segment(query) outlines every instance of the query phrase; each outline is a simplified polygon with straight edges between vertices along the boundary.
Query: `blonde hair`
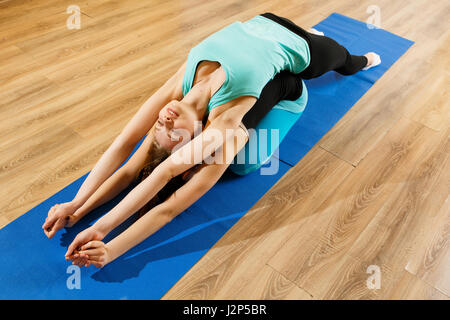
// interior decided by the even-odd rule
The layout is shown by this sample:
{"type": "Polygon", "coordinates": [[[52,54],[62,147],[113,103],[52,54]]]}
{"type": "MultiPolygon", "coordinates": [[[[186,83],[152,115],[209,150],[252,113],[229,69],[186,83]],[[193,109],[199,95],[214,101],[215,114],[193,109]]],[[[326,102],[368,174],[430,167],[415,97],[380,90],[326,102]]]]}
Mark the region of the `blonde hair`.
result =
{"type": "MultiPolygon", "coordinates": [[[[157,141],[154,134],[154,130],[155,126],[153,126],[148,134],[150,137],[151,141],[144,164],[142,166],[137,172],[134,178],[135,183],[139,183],[146,179],[158,165],[171,155],[170,151],[162,147],[157,141]]],[[[158,193],[143,207],[138,211],[138,217],[140,217],[150,210],[153,207],[157,205],[162,201],[158,193]]]]}
{"type": "Polygon", "coordinates": [[[153,136],[150,147],[147,154],[147,157],[141,169],[137,173],[135,178],[140,181],[141,181],[148,177],[155,168],[162,162],[172,154],[167,150],[159,145],[159,144],[153,136]]]}
{"type": "MultiPolygon", "coordinates": [[[[151,139],[151,143],[149,149],[147,153],[147,157],[141,169],[137,173],[135,177],[135,182],[139,183],[146,179],[153,171],[157,166],[171,155],[171,151],[166,149],[159,144],[155,138],[154,133],[154,125],[149,133],[151,139]]],[[[181,174],[173,179],[149,201],[148,200],[147,204],[138,211],[138,217],[142,216],[150,210],[150,209],[166,200],[168,197],[184,184],[184,180],[182,179],[181,174]]]]}

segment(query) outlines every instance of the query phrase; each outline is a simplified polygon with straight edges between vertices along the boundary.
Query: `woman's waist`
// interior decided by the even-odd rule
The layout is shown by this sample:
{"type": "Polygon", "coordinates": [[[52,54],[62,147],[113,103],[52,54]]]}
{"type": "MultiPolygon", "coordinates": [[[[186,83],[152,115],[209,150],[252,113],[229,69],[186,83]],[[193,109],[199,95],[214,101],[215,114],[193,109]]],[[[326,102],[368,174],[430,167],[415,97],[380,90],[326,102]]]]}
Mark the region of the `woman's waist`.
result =
{"type": "Polygon", "coordinates": [[[259,15],[244,23],[244,27],[245,31],[252,34],[256,37],[263,39],[266,47],[266,51],[269,52],[272,57],[276,59],[279,57],[283,58],[284,64],[283,70],[288,70],[294,73],[300,73],[310,64],[310,55],[309,42],[304,38],[298,34],[275,21],[266,17],[259,15]]]}
{"type": "Polygon", "coordinates": [[[310,40],[307,31],[299,27],[289,20],[275,15],[271,13],[264,13],[253,18],[243,23],[247,32],[249,32],[262,38],[268,39],[286,46],[295,47],[304,47],[305,45],[309,48],[310,40]]]}
{"type": "Polygon", "coordinates": [[[295,24],[295,23],[288,19],[274,14],[269,12],[266,12],[266,13],[259,15],[270,20],[279,25],[305,40],[308,44],[309,48],[311,44],[311,40],[309,34],[306,30],[295,24]]]}

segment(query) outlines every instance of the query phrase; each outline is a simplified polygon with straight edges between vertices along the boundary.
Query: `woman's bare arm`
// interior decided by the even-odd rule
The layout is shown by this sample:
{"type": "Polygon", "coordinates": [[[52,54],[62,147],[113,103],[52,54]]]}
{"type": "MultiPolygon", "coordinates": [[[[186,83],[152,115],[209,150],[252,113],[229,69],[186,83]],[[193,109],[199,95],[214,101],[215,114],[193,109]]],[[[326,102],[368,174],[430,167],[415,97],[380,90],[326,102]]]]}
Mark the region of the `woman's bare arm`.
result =
{"type": "MultiPolygon", "coordinates": [[[[189,207],[214,186],[223,174],[237,153],[246,143],[246,135],[243,130],[239,130],[236,135],[237,142],[233,142],[234,150],[225,154],[223,147],[216,152],[216,157],[223,157],[221,163],[207,164],[202,164],[199,169],[189,181],[175,192],[165,201],[159,205],[154,207],[132,225],[126,230],[106,244],[107,257],[100,263],[95,263],[89,260],[87,264],[92,264],[101,267],[115,259],[153,234],[189,207]]],[[[89,250],[79,252],[89,255],[89,250]]],[[[229,139],[225,144],[230,144],[229,139]]],[[[85,248],[90,246],[88,243],[85,248]]]]}
{"type": "Polygon", "coordinates": [[[177,72],[142,105],[138,111],[128,123],[120,134],[97,163],[80,188],[73,201],[81,206],[97,189],[125,160],[129,155],[135,146],[150,129],[154,124],[161,109],[170,101],[180,97],[181,93],[181,85],[180,76],[183,70],[183,65],[177,72]]]}
{"type": "Polygon", "coordinates": [[[65,207],[58,211],[58,208],[50,214],[43,225],[43,229],[49,238],[53,237],[59,229],[63,228],[67,222],[68,215],[72,214],[84,205],[93,194],[116,170],[127,158],[135,146],[154,124],[160,111],[169,101],[180,98],[182,94],[181,87],[185,64],[183,64],[175,74],[145,102],[125,127],[121,133],[101,157],[95,165],[83,183],[73,200],[71,201],[69,210],[65,207]]]}
{"type": "Polygon", "coordinates": [[[102,184],[94,193],[74,214],[70,221],[71,226],[80,220],[84,216],[91,211],[112,199],[132,183],[138,172],[145,162],[151,143],[152,135],[150,132],[140,146],[128,161],[102,184]]]}
{"type": "Polygon", "coordinates": [[[122,233],[107,244],[110,254],[109,261],[104,261],[109,263],[156,232],[199,199],[203,195],[214,185],[223,173],[227,166],[223,165],[207,165],[194,175],[191,179],[164,202],[153,208],[122,233]]]}
{"type": "MultiPolygon", "coordinates": [[[[233,113],[225,111],[220,115],[199,135],[176,151],[153,170],[149,176],[139,184],[107,214],[97,221],[94,227],[105,235],[140,209],[151,199],[174,177],[184,172],[209,157],[212,153],[220,148],[229,137],[233,137],[239,129],[240,117],[233,113]],[[210,139],[218,136],[221,139],[210,139]],[[186,158],[183,161],[183,154],[186,158]]],[[[237,105],[235,110],[240,109],[237,105]]]]}

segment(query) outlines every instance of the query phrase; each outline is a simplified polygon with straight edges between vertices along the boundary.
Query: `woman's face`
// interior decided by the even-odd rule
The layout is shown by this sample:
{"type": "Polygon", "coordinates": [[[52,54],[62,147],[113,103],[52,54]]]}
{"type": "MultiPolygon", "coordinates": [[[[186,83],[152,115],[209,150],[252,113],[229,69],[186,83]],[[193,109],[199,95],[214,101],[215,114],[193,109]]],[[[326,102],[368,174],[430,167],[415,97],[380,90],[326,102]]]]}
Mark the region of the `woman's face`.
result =
{"type": "Polygon", "coordinates": [[[193,137],[196,123],[199,121],[197,113],[186,105],[176,100],[170,102],[159,111],[159,116],[155,124],[155,138],[161,146],[168,150],[172,150],[178,143],[183,142],[185,143],[193,137]]]}

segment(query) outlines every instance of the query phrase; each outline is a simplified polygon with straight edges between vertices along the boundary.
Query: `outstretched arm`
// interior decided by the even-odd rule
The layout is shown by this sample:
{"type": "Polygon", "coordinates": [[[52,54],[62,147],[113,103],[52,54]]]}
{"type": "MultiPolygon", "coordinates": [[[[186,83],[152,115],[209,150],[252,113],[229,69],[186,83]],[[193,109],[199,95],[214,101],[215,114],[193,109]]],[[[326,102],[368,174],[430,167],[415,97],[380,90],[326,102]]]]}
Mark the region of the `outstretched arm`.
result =
{"type": "Polygon", "coordinates": [[[236,134],[237,143],[232,139],[227,140],[226,144],[231,145],[229,152],[222,151],[227,149],[226,145],[218,150],[214,156],[219,159],[221,159],[220,163],[208,164],[202,164],[199,169],[189,181],[175,192],[164,202],[153,208],[138,220],[126,230],[106,244],[100,241],[91,241],[83,246],[81,248],[80,256],[85,259],[82,264],[92,264],[100,268],[112,261],[153,234],[189,207],[195,202],[211,188],[212,188],[222,175],[237,153],[245,144],[247,140],[246,134],[240,128],[236,134]]]}
{"type": "Polygon", "coordinates": [[[116,196],[133,182],[139,170],[143,166],[150,148],[151,142],[153,135],[153,128],[139,147],[126,163],[104,182],[94,193],[71,217],[67,226],[71,226],[78,222],[84,216],[96,208],[109,201],[116,196]]]}
{"type": "Polygon", "coordinates": [[[159,191],[169,180],[187,170],[207,157],[215,150],[221,146],[222,142],[227,139],[230,135],[234,135],[241,121],[248,119],[252,129],[270,110],[274,106],[281,100],[296,100],[302,94],[302,81],[299,76],[286,71],[282,71],[273,78],[263,89],[259,99],[255,102],[256,98],[242,97],[231,101],[232,106],[228,110],[224,112],[202,133],[186,144],[175,152],[167,159],[158,166],[158,170],[155,171],[147,178],[142,187],[147,198],[141,202],[133,202],[138,206],[137,211],[141,207],[159,191]],[[212,137],[212,143],[208,142],[212,137]],[[218,136],[220,139],[213,139],[218,136]]]}
{"type": "Polygon", "coordinates": [[[183,68],[180,68],[175,74],[144,103],[128,123],[120,134],[115,140],[113,144],[95,166],[81,187],[74,200],[78,205],[84,203],[89,197],[123,162],[129,155],[137,143],[141,140],[154,124],[158,116],[160,110],[169,102],[180,97],[181,93],[181,86],[180,77],[183,68]],[[116,151],[121,149],[123,152],[116,151]]]}
{"type": "MultiPolygon", "coordinates": [[[[199,135],[176,151],[153,170],[151,174],[124,197],[112,210],[97,221],[94,225],[95,229],[105,234],[108,233],[144,206],[149,201],[174,177],[186,171],[195,165],[200,163],[223,145],[227,138],[234,136],[239,128],[239,118],[225,112],[220,115],[199,135]]],[[[70,249],[68,254],[71,254],[70,249]]]]}
{"type": "Polygon", "coordinates": [[[48,216],[42,227],[46,235],[51,238],[55,235],[57,231],[65,226],[70,216],[86,203],[86,202],[93,194],[116,170],[126,159],[140,139],[148,132],[155,122],[162,107],[172,100],[181,98],[181,81],[185,66],[184,63],[175,74],[145,102],[129,122],[120,134],[97,162],[83,183],[75,197],[72,201],[59,206],[53,207],[50,211],[48,216]]]}

